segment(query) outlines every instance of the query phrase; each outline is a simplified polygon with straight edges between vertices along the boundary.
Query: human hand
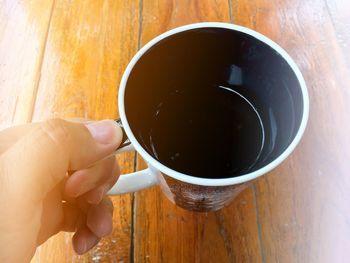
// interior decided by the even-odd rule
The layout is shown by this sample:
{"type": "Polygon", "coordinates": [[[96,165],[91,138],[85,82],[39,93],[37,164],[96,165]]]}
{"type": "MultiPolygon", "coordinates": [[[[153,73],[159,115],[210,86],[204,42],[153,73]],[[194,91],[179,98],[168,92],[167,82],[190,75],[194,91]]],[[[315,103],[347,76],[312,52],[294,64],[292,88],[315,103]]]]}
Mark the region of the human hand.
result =
{"type": "Polygon", "coordinates": [[[58,119],[38,123],[29,124],[10,128],[0,132],[0,262],[25,262],[30,260],[34,254],[36,247],[60,231],[74,231],[73,245],[76,252],[81,255],[97,244],[100,238],[110,233],[112,229],[112,220],[113,206],[110,200],[104,196],[116,181],[119,175],[119,169],[114,156],[110,156],[119,145],[122,139],[122,132],[113,121],[90,122],[86,124],[68,122],[58,119]]]}

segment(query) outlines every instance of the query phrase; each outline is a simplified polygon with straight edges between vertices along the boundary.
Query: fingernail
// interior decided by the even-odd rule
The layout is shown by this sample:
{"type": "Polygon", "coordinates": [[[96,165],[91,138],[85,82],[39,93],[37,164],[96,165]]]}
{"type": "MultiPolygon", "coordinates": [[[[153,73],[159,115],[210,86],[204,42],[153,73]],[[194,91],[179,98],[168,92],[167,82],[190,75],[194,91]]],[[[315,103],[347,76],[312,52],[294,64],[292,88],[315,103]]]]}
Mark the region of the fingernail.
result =
{"type": "Polygon", "coordinates": [[[102,200],[105,193],[104,193],[105,191],[103,186],[100,187],[96,189],[92,192],[88,194],[87,198],[87,202],[91,204],[99,204],[102,200]]]}
{"type": "Polygon", "coordinates": [[[118,128],[114,121],[110,120],[103,120],[101,121],[88,123],[84,125],[88,128],[88,129],[93,137],[96,141],[102,144],[114,144],[120,141],[122,137],[122,133],[120,129],[121,128],[118,128]]]}
{"type": "Polygon", "coordinates": [[[85,253],[87,249],[87,245],[85,240],[83,239],[82,239],[76,244],[75,251],[79,254],[83,254],[85,253]]]}
{"type": "Polygon", "coordinates": [[[88,212],[87,219],[87,225],[92,232],[98,237],[103,237],[109,235],[112,231],[112,216],[107,209],[109,208],[104,207],[104,203],[99,205],[91,206],[88,212]]]}
{"type": "Polygon", "coordinates": [[[112,218],[110,217],[106,218],[102,221],[98,223],[100,224],[98,225],[96,230],[97,232],[97,236],[104,237],[108,235],[112,232],[112,218]]]}
{"type": "Polygon", "coordinates": [[[99,242],[99,237],[98,239],[95,235],[94,237],[88,239],[86,243],[87,244],[85,249],[87,250],[84,252],[86,252],[92,248],[99,242]]]}

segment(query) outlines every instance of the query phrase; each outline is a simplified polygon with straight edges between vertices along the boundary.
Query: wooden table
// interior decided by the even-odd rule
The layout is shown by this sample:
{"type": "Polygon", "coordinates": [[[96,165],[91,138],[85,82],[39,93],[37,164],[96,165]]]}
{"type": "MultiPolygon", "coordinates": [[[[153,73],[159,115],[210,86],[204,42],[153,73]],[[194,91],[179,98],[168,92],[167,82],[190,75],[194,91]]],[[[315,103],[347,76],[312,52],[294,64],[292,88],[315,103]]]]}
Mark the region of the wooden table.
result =
{"type": "MultiPolygon", "coordinates": [[[[243,192],[230,206],[215,213],[195,213],[182,210],[169,202],[157,187],[136,193],[113,198],[116,210],[114,216],[114,232],[84,257],[75,255],[70,244],[70,234],[60,234],[52,238],[38,250],[32,262],[257,262],[350,262],[350,103],[350,5],[348,0],[130,0],[0,0],[0,128],[15,124],[41,120],[52,117],[82,117],[94,119],[114,118],[118,116],[117,102],[118,84],[128,62],[138,49],[152,38],[167,30],[183,24],[202,21],[222,21],[243,25],[261,32],[274,40],[287,50],[301,68],[308,86],[311,104],[309,124],[302,142],[294,152],[283,164],[243,192]]],[[[143,161],[132,152],[119,158],[123,172],[130,172],[144,167],[143,161]]]]}

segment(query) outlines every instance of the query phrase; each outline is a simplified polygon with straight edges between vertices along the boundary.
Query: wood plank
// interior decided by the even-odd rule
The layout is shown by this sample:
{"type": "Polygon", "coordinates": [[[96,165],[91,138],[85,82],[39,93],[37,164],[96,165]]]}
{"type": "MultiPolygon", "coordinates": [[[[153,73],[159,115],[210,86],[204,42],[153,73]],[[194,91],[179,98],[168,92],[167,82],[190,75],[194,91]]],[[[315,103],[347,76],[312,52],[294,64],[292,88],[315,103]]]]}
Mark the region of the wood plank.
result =
{"type": "Polygon", "coordinates": [[[157,187],[136,193],[136,197],[135,246],[135,262],[260,262],[261,260],[255,213],[254,198],[250,188],[240,194],[231,205],[215,213],[198,213],[187,211],[177,207],[169,201],[157,187]]]}
{"type": "Polygon", "coordinates": [[[38,85],[39,71],[41,66],[43,53],[47,35],[53,2],[52,0],[25,1],[23,0],[2,0],[0,4],[0,108],[0,130],[11,125],[30,121],[32,109],[34,104],[35,96],[35,91],[38,85]]]}
{"type": "MultiPolygon", "coordinates": [[[[261,261],[260,247],[259,243],[253,192],[250,187],[240,195],[230,206],[215,213],[197,213],[184,210],[175,206],[166,198],[158,187],[135,193],[135,216],[134,245],[135,249],[134,256],[135,262],[257,262],[261,261]]],[[[174,27],[190,23],[204,21],[230,21],[229,6],[227,1],[214,1],[207,0],[203,1],[143,1],[142,34],[141,39],[143,44],[159,34],[174,27]]],[[[139,156],[138,161],[138,170],[146,166],[139,156]]]]}
{"type": "MultiPolygon", "coordinates": [[[[137,51],[138,33],[138,23],[139,10],[138,1],[78,1],[58,0],[55,4],[47,42],[33,118],[34,121],[45,119],[51,117],[74,118],[78,117],[94,119],[114,118],[118,116],[117,102],[118,86],[122,73],[131,57],[137,51]]],[[[115,209],[113,219],[114,229],[112,234],[103,240],[99,245],[86,255],[82,256],[75,255],[70,244],[71,234],[59,234],[38,249],[33,262],[130,262],[131,231],[131,217],[132,195],[125,195],[113,198],[115,209]]],[[[130,172],[134,170],[134,152],[118,157],[122,172],[130,172]]]]}
{"type": "Polygon", "coordinates": [[[311,104],[309,125],[301,144],[288,160],[257,183],[257,201],[262,233],[264,262],[344,262],[350,255],[349,249],[350,221],[349,197],[350,181],[348,176],[350,155],[349,124],[349,56],[346,52],[350,37],[348,12],[350,5],[344,1],[305,1],[301,0],[285,1],[274,1],[262,0],[256,1],[240,0],[231,2],[235,23],[250,27],[270,37],[287,50],[296,61],[305,77],[310,95],[311,104]]]}
{"type": "Polygon", "coordinates": [[[204,0],[165,1],[157,0],[153,1],[143,1],[142,18],[142,25],[141,44],[143,45],[153,38],[162,33],[175,27],[187,24],[207,21],[216,22],[214,21],[223,22],[230,22],[229,6],[227,1],[223,0],[216,1],[204,0]]]}

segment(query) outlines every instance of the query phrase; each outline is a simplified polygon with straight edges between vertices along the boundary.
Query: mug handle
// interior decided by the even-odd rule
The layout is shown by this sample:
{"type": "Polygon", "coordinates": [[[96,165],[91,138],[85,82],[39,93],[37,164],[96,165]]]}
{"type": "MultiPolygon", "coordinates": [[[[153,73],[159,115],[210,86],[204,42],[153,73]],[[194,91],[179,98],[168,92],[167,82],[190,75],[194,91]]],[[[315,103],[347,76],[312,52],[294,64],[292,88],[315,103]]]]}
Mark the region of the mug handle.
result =
{"type": "MultiPolygon", "coordinates": [[[[135,192],[158,184],[158,178],[156,173],[149,168],[143,170],[132,173],[125,174],[121,175],[115,185],[108,191],[107,195],[119,195],[127,193],[135,192]]],[[[114,121],[116,121],[118,125],[122,128],[123,136],[122,142],[118,148],[115,152],[115,154],[123,153],[124,152],[133,151],[134,149],[124,130],[120,118],[114,121]]]]}

